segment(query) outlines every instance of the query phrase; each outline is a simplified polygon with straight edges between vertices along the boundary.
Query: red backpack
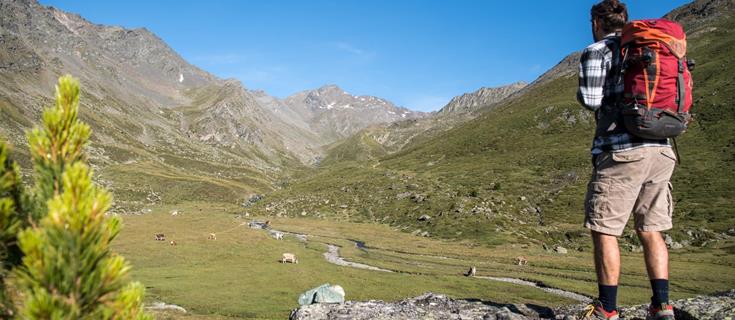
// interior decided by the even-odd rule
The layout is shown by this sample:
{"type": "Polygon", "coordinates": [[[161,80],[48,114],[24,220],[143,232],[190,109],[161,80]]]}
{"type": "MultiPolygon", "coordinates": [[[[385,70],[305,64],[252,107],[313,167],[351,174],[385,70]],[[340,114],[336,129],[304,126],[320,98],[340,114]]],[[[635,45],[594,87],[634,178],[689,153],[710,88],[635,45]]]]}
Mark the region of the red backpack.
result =
{"type": "Polygon", "coordinates": [[[664,139],[674,137],[684,132],[691,117],[689,113],[692,103],[692,81],[690,70],[694,65],[693,61],[686,58],[686,36],[682,26],[675,22],[664,19],[648,19],[629,22],[623,29],[621,43],[623,59],[623,76],[624,88],[622,113],[625,126],[630,133],[648,139],[664,139]]]}

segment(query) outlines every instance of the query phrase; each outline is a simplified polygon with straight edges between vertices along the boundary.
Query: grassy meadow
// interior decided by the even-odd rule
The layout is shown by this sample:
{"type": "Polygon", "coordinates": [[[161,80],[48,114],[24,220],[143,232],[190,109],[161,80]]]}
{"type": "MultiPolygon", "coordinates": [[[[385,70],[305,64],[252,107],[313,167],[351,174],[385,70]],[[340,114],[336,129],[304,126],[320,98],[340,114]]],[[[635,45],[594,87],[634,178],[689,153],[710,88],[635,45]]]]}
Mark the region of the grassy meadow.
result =
{"type": "MultiPolygon", "coordinates": [[[[588,295],[595,294],[594,274],[590,251],[571,251],[565,255],[545,251],[535,246],[509,244],[491,247],[467,241],[445,241],[416,236],[393,229],[387,225],[312,218],[269,218],[274,229],[310,235],[306,244],[288,235],[281,241],[273,239],[264,230],[250,229],[246,224],[251,218],[240,217],[244,209],[228,204],[192,202],[174,206],[154,207],[151,214],[123,216],[125,228],[114,243],[114,249],[133,264],[133,277],[147,285],[147,302],[161,301],[187,308],[186,314],[170,311],[156,314],[161,319],[224,319],[231,318],[286,319],[291,309],[296,308],[298,294],[324,283],[339,284],[345,288],[348,300],[366,300],[371,299],[398,300],[431,291],[459,298],[471,298],[500,303],[524,303],[548,306],[576,303],[572,300],[547,293],[537,288],[461,276],[471,264],[477,267],[478,276],[514,277],[541,282],[547,285],[588,295]],[[341,246],[340,254],[348,260],[398,271],[393,273],[362,270],[330,264],[323,257],[327,243],[341,246]],[[299,264],[280,264],[279,259],[284,252],[296,253],[299,264]],[[514,259],[521,254],[529,260],[528,266],[516,266],[514,259]],[[368,251],[357,249],[352,240],[364,241],[368,251]],[[165,233],[167,241],[153,241],[154,233],[165,233]],[[216,241],[206,239],[211,232],[217,235],[216,241]],[[178,246],[170,246],[167,240],[175,240],[178,246]],[[171,210],[179,210],[179,215],[171,216],[171,210]]],[[[729,272],[735,264],[732,246],[672,253],[672,297],[677,298],[724,290],[735,286],[735,274],[729,272]]],[[[641,253],[625,253],[620,301],[627,304],[645,302],[649,294],[641,253]]]]}

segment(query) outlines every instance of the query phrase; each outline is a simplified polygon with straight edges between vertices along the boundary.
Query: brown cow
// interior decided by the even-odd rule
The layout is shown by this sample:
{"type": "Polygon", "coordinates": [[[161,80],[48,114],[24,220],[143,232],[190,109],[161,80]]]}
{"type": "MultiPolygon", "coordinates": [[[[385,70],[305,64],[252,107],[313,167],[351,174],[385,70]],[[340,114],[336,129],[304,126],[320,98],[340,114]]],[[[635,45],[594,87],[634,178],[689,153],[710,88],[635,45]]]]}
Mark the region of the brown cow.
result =
{"type": "Polygon", "coordinates": [[[515,261],[516,265],[520,266],[524,266],[528,264],[528,260],[523,256],[519,256],[515,258],[515,261]]]}

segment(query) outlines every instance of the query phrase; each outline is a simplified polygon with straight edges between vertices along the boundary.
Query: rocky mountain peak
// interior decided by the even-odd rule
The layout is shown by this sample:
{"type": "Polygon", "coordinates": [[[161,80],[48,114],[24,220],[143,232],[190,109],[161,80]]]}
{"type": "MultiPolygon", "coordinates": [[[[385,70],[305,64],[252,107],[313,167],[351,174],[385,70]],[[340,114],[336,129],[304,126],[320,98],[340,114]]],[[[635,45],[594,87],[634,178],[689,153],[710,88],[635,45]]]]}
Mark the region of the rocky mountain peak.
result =
{"type": "Polygon", "coordinates": [[[471,93],[466,93],[455,97],[444,107],[438,112],[441,114],[462,113],[473,112],[485,107],[489,107],[501,101],[510,95],[527,86],[527,83],[521,81],[503,86],[491,88],[487,87],[483,87],[471,93]]]}
{"type": "Polygon", "coordinates": [[[338,86],[334,84],[327,84],[313,91],[324,94],[348,94],[343,89],[338,86]]]}

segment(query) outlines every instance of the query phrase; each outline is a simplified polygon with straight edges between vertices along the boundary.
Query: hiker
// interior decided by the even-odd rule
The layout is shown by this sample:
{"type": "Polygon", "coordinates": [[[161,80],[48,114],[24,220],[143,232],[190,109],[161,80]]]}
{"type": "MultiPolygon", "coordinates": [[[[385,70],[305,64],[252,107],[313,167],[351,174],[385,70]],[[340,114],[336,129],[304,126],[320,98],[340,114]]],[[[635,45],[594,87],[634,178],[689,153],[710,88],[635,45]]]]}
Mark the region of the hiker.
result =
{"type": "MultiPolygon", "coordinates": [[[[647,319],[674,319],[673,307],[669,304],[668,253],[661,231],[672,229],[672,217],[673,205],[670,180],[677,158],[668,140],[672,135],[650,137],[637,131],[635,126],[628,126],[624,119],[628,115],[623,108],[622,99],[631,98],[628,72],[627,67],[623,77],[621,70],[629,61],[621,48],[621,36],[628,19],[627,7],[618,0],[604,0],[592,6],[591,13],[592,32],[595,42],[584,50],[580,59],[578,101],[586,108],[595,112],[596,128],[591,150],[593,166],[593,171],[585,199],[585,227],[591,230],[599,295],[587,309],[586,319],[618,319],[616,300],[620,269],[620,255],[617,237],[621,236],[631,213],[634,214],[636,232],[643,246],[646,266],[653,293],[647,319]]],[[[679,80],[687,78],[688,97],[683,94],[684,90],[677,80],[677,87],[659,91],[672,91],[671,104],[679,104],[680,115],[685,102],[687,112],[690,105],[691,83],[689,71],[682,64],[685,59],[680,57],[672,63],[678,63],[679,80]],[[678,92],[675,102],[673,95],[678,92]]],[[[631,104],[635,106],[635,111],[658,110],[648,107],[640,108],[637,94],[631,104]]],[[[653,65],[648,67],[662,67],[664,60],[653,65]]],[[[654,95],[644,94],[646,100],[654,95]]]]}

